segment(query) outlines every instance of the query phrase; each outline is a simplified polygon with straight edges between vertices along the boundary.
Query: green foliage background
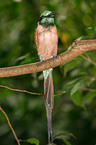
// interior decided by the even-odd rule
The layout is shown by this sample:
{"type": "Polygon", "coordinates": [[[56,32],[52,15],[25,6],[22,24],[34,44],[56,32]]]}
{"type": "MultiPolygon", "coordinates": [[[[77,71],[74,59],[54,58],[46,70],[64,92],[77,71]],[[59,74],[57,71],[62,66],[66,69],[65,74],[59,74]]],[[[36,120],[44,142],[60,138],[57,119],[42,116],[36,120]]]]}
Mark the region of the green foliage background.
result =
{"type": "MultiPolygon", "coordinates": [[[[59,40],[58,49],[58,54],[59,54],[67,50],[74,40],[78,39],[92,39],[96,38],[96,0],[30,0],[0,0],[0,67],[5,67],[26,64],[39,61],[39,58],[36,51],[34,41],[34,31],[37,26],[37,23],[40,15],[43,11],[47,10],[56,11],[60,15],[55,18],[55,23],[57,27],[58,31],[59,40]]],[[[64,65],[54,68],[53,75],[55,94],[60,93],[65,91],[67,92],[62,94],[55,97],[55,103],[53,111],[53,130],[54,134],[60,133],[66,131],[72,132],[76,136],[77,140],[69,136],[64,137],[73,145],[96,145],[96,51],[91,51],[93,52],[88,52],[64,65]],[[87,57],[87,60],[83,59],[87,57]]],[[[44,104],[43,100],[43,96],[30,95],[30,94],[11,91],[4,88],[0,88],[0,104],[6,112],[9,117],[13,127],[15,130],[17,135],[19,139],[25,140],[29,138],[37,138],[41,145],[47,144],[47,128],[46,113],[44,104]]],[[[0,85],[5,85],[14,88],[23,89],[28,90],[32,92],[43,93],[43,76],[41,71],[40,73],[32,74],[25,75],[7,78],[0,78],[0,85]]],[[[17,144],[3,114],[0,111],[0,145],[15,145],[17,144]]],[[[30,143],[21,142],[21,145],[27,145],[30,143]]],[[[59,145],[64,144],[59,141],[55,143],[59,145]]]]}

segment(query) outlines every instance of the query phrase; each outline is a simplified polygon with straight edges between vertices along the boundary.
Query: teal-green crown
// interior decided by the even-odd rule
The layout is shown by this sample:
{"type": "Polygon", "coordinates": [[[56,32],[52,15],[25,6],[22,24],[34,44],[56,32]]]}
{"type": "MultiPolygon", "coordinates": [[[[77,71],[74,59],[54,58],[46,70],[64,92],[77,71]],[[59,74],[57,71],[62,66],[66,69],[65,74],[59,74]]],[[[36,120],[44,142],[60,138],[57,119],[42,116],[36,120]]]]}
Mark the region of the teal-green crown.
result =
{"type": "Polygon", "coordinates": [[[39,23],[44,26],[54,25],[54,15],[59,13],[55,12],[47,11],[44,11],[41,15],[39,19],[39,23]]]}

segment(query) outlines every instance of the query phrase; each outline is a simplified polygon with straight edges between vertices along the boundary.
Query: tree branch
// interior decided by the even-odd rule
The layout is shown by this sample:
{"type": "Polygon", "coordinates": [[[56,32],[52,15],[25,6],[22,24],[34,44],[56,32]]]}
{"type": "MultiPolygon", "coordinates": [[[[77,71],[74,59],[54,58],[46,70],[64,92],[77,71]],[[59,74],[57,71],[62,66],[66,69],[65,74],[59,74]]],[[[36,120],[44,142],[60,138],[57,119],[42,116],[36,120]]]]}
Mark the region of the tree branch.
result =
{"type": "Polygon", "coordinates": [[[39,72],[50,68],[54,68],[55,67],[63,64],[68,62],[84,53],[88,51],[96,50],[96,39],[92,40],[88,40],[74,41],[72,45],[72,48],[61,54],[56,57],[49,59],[41,63],[42,62],[39,62],[28,64],[17,66],[2,68],[0,68],[0,77],[8,77],[20,75],[26,74],[39,72]]]}
{"type": "Polygon", "coordinates": [[[0,105],[0,109],[2,113],[3,113],[7,120],[9,126],[16,140],[18,144],[19,145],[20,145],[20,143],[19,139],[18,139],[16,134],[12,126],[8,117],[6,113],[2,108],[0,105]]]}

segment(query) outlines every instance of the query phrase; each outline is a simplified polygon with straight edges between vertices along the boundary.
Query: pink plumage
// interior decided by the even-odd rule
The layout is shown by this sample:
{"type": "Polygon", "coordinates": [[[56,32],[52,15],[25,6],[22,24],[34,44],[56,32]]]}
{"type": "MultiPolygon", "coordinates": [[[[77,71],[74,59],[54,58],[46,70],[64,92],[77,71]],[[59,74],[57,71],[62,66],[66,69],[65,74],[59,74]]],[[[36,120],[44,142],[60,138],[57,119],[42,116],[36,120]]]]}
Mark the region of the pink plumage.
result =
{"type": "Polygon", "coordinates": [[[57,52],[58,38],[56,26],[49,26],[46,28],[44,28],[41,24],[40,26],[38,22],[38,26],[36,30],[35,31],[35,43],[37,48],[38,54],[43,60],[45,60],[57,55],[57,52]]]}

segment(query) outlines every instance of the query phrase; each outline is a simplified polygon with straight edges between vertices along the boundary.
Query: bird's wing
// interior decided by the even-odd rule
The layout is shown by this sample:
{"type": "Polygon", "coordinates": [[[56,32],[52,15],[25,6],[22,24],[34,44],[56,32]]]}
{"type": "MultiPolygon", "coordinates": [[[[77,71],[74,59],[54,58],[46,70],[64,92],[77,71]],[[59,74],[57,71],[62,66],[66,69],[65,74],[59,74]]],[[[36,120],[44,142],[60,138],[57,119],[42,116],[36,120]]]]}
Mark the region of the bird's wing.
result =
{"type": "Polygon", "coordinates": [[[54,35],[55,39],[55,43],[56,42],[53,52],[55,53],[52,55],[56,56],[57,55],[58,43],[58,38],[57,29],[55,25],[53,28],[55,33],[55,37],[54,35]]]}
{"type": "Polygon", "coordinates": [[[38,33],[36,28],[34,34],[35,44],[38,49],[38,33]]]}

